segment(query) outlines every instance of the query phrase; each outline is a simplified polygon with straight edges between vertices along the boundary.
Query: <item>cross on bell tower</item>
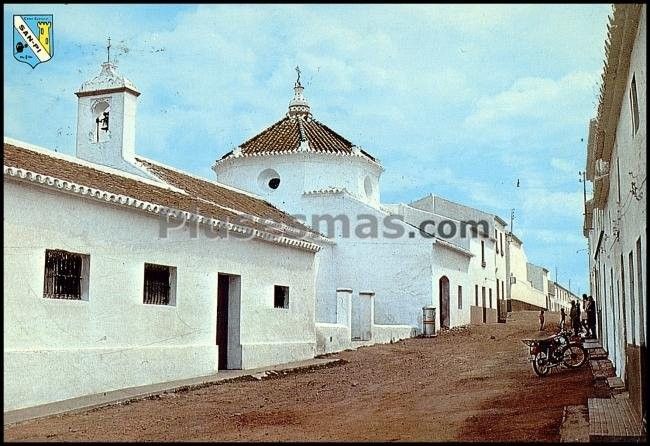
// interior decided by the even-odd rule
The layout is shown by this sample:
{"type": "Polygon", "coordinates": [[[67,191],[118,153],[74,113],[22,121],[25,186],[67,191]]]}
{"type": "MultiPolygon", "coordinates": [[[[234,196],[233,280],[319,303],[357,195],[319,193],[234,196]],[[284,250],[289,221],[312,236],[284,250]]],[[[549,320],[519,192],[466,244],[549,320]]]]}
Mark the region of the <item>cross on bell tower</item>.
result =
{"type": "Polygon", "coordinates": [[[289,105],[288,116],[292,117],[296,117],[311,118],[310,107],[306,99],[303,95],[304,88],[301,84],[300,79],[301,72],[299,66],[296,66],[297,78],[294,87],[294,96],[289,105]]]}

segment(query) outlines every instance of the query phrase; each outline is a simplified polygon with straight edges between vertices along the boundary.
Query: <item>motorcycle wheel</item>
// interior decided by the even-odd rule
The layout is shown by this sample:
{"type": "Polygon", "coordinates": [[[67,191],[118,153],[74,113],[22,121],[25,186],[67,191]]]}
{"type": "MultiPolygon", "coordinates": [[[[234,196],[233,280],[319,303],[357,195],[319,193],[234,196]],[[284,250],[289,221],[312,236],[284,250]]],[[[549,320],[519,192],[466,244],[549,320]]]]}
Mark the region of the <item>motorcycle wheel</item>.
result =
{"type": "Polygon", "coordinates": [[[582,346],[578,344],[570,344],[563,353],[563,363],[566,367],[574,369],[582,366],[586,363],[588,356],[586,349],[582,346]]]}
{"type": "Polygon", "coordinates": [[[539,352],[541,353],[537,353],[532,362],[533,369],[536,374],[541,377],[547,375],[551,369],[548,365],[548,358],[544,352],[539,352]]]}

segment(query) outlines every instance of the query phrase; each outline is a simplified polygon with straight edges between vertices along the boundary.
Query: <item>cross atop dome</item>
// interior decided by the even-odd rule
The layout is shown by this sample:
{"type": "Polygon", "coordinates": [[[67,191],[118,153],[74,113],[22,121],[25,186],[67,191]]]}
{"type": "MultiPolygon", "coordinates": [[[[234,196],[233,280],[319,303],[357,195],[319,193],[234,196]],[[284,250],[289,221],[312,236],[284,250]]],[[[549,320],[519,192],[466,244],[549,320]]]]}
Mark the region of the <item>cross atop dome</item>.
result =
{"type": "Polygon", "coordinates": [[[289,105],[289,109],[287,115],[292,118],[296,117],[311,118],[310,107],[306,99],[303,95],[304,88],[300,82],[300,77],[301,71],[297,65],[296,70],[298,76],[294,86],[294,96],[289,105]]]}

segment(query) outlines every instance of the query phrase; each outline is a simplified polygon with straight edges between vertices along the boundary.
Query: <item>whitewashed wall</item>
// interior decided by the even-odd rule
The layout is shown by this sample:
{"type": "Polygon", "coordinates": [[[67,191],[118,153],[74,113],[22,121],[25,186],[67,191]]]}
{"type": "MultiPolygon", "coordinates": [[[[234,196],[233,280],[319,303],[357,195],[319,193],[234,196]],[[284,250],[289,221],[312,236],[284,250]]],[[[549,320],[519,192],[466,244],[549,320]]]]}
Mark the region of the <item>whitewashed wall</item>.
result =
{"type": "Polygon", "coordinates": [[[243,369],[310,358],[315,354],[314,254],[264,242],[208,239],[199,231],[200,237],[190,241],[187,230],[171,232],[168,239],[159,239],[159,219],[139,211],[52,191],[5,179],[4,232],[4,366],[5,411],[93,393],[214,373],[217,367],[216,326],[217,273],[241,275],[241,340],[243,369]],[[42,298],[45,249],[63,249],[90,255],[89,301],[67,301],[42,298]],[[176,306],[146,305],[142,303],[144,262],[175,266],[177,270],[176,306]],[[273,309],[273,284],[290,286],[290,309],[273,309]]]}
{"type": "Polygon", "coordinates": [[[115,168],[147,178],[152,177],[136,167],[128,161],[133,159],[135,152],[135,120],[137,104],[137,97],[130,93],[121,92],[117,93],[90,96],[82,96],[78,100],[76,149],[76,156],[88,161],[115,168]],[[105,101],[110,102],[109,124],[108,139],[95,142],[96,123],[92,108],[97,101],[105,101]]]}
{"type": "Polygon", "coordinates": [[[434,295],[433,306],[436,307],[436,330],[440,330],[440,307],[439,280],[445,275],[449,280],[449,303],[450,327],[465,325],[470,324],[470,306],[474,305],[473,290],[473,286],[470,279],[470,265],[471,257],[465,254],[456,251],[439,243],[433,244],[433,266],[432,287],[434,295]],[[459,308],[458,286],[462,286],[462,303],[461,308],[459,308]]]}
{"type": "Polygon", "coordinates": [[[304,153],[278,154],[269,156],[240,157],[223,160],[214,167],[218,181],[258,195],[291,214],[302,214],[302,196],[304,192],[334,188],[345,188],[351,195],[377,208],[380,201],[379,180],[382,170],[381,166],[361,156],[348,156],[308,152],[304,153]],[[281,180],[279,187],[273,190],[258,182],[258,176],[267,169],[273,169],[278,173],[281,180]],[[364,183],[366,178],[370,179],[372,192],[368,197],[364,183]]]}
{"type": "MultiPolygon", "coordinates": [[[[308,195],[303,198],[301,206],[303,215],[347,215],[350,221],[350,237],[342,237],[339,225],[334,237],[336,244],[333,248],[333,261],[329,263],[331,270],[327,272],[319,267],[319,274],[326,274],[330,281],[329,287],[326,280],[316,279],[334,292],[318,293],[327,300],[319,304],[318,322],[333,322],[335,319],[335,288],[352,288],[355,292],[368,290],[375,291],[375,324],[408,325],[422,329],[422,307],[433,303],[433,295],[431,286],[432,268],[431,241],[427,239],[403,237],[395,239],[383,237],[382,219],[388,215],[345,193],[308,195]],[[355,233],[359,216],[364,214],[373,215],[379,223],[378,238],[360,238],[355,233]]],[[[412,227],[399,223],[407,235],[412,227]]]]}
{"type": "Polygon", "coordinates": [[[499,281],[494,285],[497,285],[499,289],[497,296],[505,301],[508,289],[507,282],[507,268],[506,264],[507,260],[506,253],[507,237],[506,226],[495,220],[495,224],[496,234],[494,246],[495,270],[495,277],[499,281]]]}
{"type": "Polygon", "coordinates": [[[598,270],[598,292],[592,287],[592,296],[600,301],[599,306],[602,312],[602,326],[605,339],[604,345],[615,365],[618,376],[625,378],[625,349],[627,344],[645,345],[647,338],[647,260],[646,256],[647,232],[647,187],[638,201],[631,193],[633,180],[639,187],[647,176],[647,118],[646,5],[643,5],[628,71],[625,76],[625,84],[610,165],[608,199],[603,209],[594,213],[594,229],[589,233],[592,256],[597,245],[600,231],[605,232],[604,240],[601,244],[601,250],[592,266],[598,270]],[[640,120],[638,131],[633,135],[630,99],[630,88],[633,74],[636,84],[640,120]],[[638,274],[639,266],[636,248],[639,239],[641,248],[641,268],[644,284],[639,288],[638,274]],[[635,289],[631,288],[629,255],[632,251],[635,280],[635,289]],[[615,229],[619,230],[619,237],[615,236],[615,229]],[[623,258],[623,270],[621,266],[621,254],[623,258]],[[619,189],[621,200],[619,205],[619,189]],[[624,276],[624,290],[622,276],[624,276]]]}

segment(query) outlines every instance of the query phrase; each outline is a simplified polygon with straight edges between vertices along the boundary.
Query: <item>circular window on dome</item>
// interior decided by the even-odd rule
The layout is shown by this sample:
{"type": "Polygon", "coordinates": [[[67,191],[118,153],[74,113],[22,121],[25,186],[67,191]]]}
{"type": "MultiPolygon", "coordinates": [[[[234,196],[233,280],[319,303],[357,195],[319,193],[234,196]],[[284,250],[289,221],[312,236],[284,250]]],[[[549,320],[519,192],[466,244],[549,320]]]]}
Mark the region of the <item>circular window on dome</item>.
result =
{"type": "Polygon", "coordinates": [[[364,181],[364,187],[366,195],[368,198],[372,198],[373,192],[373,182],[369,175],[367,176],[364,181]]]}
{"type": "Polygon", "coordinates": [[[258,177],[258,184],[261,190],[267,192],[271,192],[278,189],[280,185],[281,181],[280,175],[273,169],[266,169],[262,171],[258,177]]]}

